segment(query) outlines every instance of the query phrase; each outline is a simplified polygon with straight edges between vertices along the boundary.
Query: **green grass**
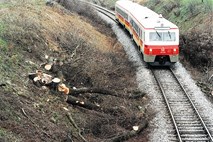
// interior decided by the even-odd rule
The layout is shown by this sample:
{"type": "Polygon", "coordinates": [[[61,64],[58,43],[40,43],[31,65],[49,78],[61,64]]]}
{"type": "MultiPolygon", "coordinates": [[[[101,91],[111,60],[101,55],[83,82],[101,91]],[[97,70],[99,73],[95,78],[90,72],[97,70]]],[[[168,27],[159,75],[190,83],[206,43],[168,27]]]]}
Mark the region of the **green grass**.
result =
{"type": "Polygon", "coordinates": [[[203,18],[207,16],[206,15],[211,13],[213,11],[212,8],[213,1],[211,0],[201,0],[181,0],[177,1],[173,0],[164,0],[159,2],[161,3],[157,3],[157,0],[151,0],[145,5],[158,13],[163,14],[164,17],[169,20],[176,24],[180,29],[182,34],[183,33],[187,32],[190,29],[198,26],[197,24],[202,22],[203,18]],[[169,8],[173,6],[174,4],[175,6],[174,8],[170,10],[169,8]]]}
{"type": "Polygon", "coordinates": [[[0,47],[7,47],[7,45],[8,45],[6,41],[0,37],[0,47]]]}
{"type": "Polygon", "coordinates": [[[3,2],[5,3],[0,3],[0,9],[4,8],[8,8],[11,4],[7,2],[3,2]]]}
{"type": "Polygon", "coordinates": [[[1,139],[6,141],[9,142],[21,142],[22,140],[10,132],[7,131],[2,128],[0,128],[0,141],[1,139]]]}
{"type": "Polygon", "coordinates": [[[5,29],[5,25],[4,22],[0,21],[0,49],[2,47],[6,47],[8,45],[7,41],[3,39],[2,35],[5,29]]]}

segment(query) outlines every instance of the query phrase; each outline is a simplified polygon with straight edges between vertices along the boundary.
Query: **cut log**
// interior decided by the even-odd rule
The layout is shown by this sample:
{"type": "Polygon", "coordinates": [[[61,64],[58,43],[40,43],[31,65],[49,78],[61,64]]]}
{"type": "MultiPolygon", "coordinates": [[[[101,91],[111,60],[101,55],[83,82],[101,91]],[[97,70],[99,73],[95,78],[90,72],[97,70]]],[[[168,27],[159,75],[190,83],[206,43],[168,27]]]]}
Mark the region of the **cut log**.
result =
{"type": "Polygon", "coordinates": [[[120,142],[125,141],[133,137],[138,135],[139,134],[146,128],[148,124],[147,120],[144,119],[140,125],[138,127],[137,125],[137,130],[135,126],[133,129],[133,130],[126,132],[122,133],[119,135],[107,140],[106,142],[120,142]]]}
{"type": "Polygon", "coordinates": [[[41,77],[41,82],[45,84],[50,84],[52,81],[53,77],[51,75],[43,73],[41,77]]]}
{"type": "Polygon", "coordinates": [[[101,110],[101,107],[90,102],[86,101],[82,101],[77,98],[70,95],[69,95],[67,99],[67,103],[74,105],[80,106],[91,110],[101,110]]]}
{"type": "Polygon", "coordinates": [[[33,80],[37,75],[36,73],[29,73],[28,75],[29,79],[33,80]]]}
{"type": "Polygon", "coordinates": [[[40,80],[39,77],[36,76],[33,80],[35,82],[39,81],[40,80]]]}
{"type": "Polygon", "coordinates": [[[54,78],[53,80],[52,78],[52,82],[48,84],[45,84],[45,86],[47,86],[52,89],[55,90],[57,90],[58,86],[61,82],[62,81],[58,78],[54,78]]]}
{"type": "Polygon", "coordinates": [[[117,93],[109,90],[98,88],[81,88],[77,89],[72,89],[69,94],[70,95],[74,95],[86,93],[97,93],[107,95],[116,96],[117,98],[118,94],[117,93]]]}
{"type": "Polygon", "coordinates": [[[54,83],[60,83],[61,81],[61,79],[57,78],[55,78],[51,81],[54,83]]]}
{"type": "Polygon", "coordinates": [[[102,107],[98,104],[94,104],[88,101],[83,101],[73,96],[69,95],[68,96],[66,102],[75,106],[75,105],[78,106],[91,110],[93,110],[106,113],[107,114],[109,114],[115,116],[121,115],[126,113],[121,109],[119,108],[121,107],[117,107],[111,108],[112,107],[106,108],[107,107],[102,107]]]}
{"type": "Polygon", "coordinates": [[[41,81],[39,77],[35,77],[33,80],[33,84],[34,84],[38,87],[40,87],[44,85],[41,81]]]}
{"type": "Polygon", "coordinates": [[[52,68],[53,64],[51,63],[49,63],[45,65],[44,68],[48,71],[50,71],[52,68]]]}
{"type": "Polygon", "coordinates": [[[70,91],[71,90],[67,87],[66,86],[66,85],[62,83],[63,84],[59,84],[58,87],[58,91],[61,92],[62,92],[66,95],[68,95],[70,91]]]}
{"type": "Polygon", "coordinates": [[[41,77],[43,73],[43,71],[41,70],[36,70],[36,72],[37,76],[41,77]]]}

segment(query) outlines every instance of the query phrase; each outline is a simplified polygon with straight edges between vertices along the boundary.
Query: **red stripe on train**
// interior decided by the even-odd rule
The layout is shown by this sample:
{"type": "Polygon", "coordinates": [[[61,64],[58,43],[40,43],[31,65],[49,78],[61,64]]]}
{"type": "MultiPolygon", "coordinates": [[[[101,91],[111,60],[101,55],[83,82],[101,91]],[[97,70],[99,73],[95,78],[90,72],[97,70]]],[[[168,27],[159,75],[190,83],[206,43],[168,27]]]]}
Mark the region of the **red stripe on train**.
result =
{"type": "Polygon", "coordinates": [[[179,53],[179,49],[178,45],[156,45],[158,46],[154,45],[145,45],[144,48],[144,54],[151,55],[178,55],[179,53]]]}

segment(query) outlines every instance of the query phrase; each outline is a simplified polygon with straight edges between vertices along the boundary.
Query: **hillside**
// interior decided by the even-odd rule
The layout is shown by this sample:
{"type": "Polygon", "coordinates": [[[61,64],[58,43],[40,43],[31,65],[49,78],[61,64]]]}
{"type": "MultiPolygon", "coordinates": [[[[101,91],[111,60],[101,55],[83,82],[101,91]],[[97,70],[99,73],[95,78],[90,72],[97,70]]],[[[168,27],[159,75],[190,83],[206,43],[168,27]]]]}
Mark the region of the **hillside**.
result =
{"type": "Polygon", "coordinates": [[[83,15],[89,11],[92,16],[96,17],[96,13],[89,7],[84,7],[79,11],[69,9],[70,3],[61,3],[70,10],[68,10],[56,3],[47,6],[43,0],[11,0],[0,3],[1,10],[0,15],[0,62],[1,80],[0,85],[1,89],[0,94],[0,141],[13,142],[28,142],[53,141],[57,142],[62,141],[83,141],[82,136],[89,141],[98,142],[109,138],[121,133],[130,131],[134,125],[147,124],[144,115],[145,110],[140,102],[146,103],[147,98],[140,97],[146,95],[142,92],[138,91],[135,82],[135,76],[134,69],[128,59],[120,43],[114,38],[115,36],[111,31],[110,25],[106,24],[102,21],[97,19],[90,20],[88,15],[83,15]],[[48,86],[40,86],[41,84],[34,83],[28,76],[29,73],[35,73],[37,69],[49,75],[60,78],[63,83],[70,88],[70,93],[76,90],[72,89],[81,87],[105,89],[120,96],[110,96],[109,93],[104,95],[99,93],[84,93],[73,96],[79,100],[80,105],[72,105],[66,102],[67,98],[64,94],[48,86]],[[49,62],[56,62],[56,69],[48,71],[44,69],[43,65],[49,62]],[[93,108],[85,108],[83,101],[92,103],[93,108]],[[133,99],[136,94],[137,100],[133,99]],[[73,125],[72,118],[75,123],[73,125]]]}

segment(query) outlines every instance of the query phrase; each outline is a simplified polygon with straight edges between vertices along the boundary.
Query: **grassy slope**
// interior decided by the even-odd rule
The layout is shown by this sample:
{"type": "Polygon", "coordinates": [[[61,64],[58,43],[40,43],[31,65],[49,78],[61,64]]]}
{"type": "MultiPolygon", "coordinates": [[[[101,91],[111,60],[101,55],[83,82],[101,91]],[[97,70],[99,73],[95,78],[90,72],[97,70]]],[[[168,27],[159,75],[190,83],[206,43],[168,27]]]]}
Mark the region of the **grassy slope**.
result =
{"type": "Polygon", "coordinates": [[[174,23],[177,24],[180,29],[181,34],[185,34],[193,30],[200,30],[204,31],[204,30],[208,31],[211,26],[213,26],[212,22],[210,21],[213,15],[211,13],[213,12],[212,9],[212,0],[204,0],[204,2],[201,2],[201,0],[179,0],[181,1],[169,0],[159,1],[155,0],[151,0],[146,3],[146,5],[158,13],[162,13],[165,17],[174,23]]]}
{"type": "MultiPolygon", "coordinates": [[[[43,141],[64,141],[70,133],[75,141],[80,141],[77,130],[73,128],[66,116],[67,110],[65,108],[71,113],[79,126],[84,132],[85,137],[91,141],[99,141],[126,129],[131,129],[135,122],[140,122],[144,112],[138,111],[137,106],[141,105],[141,99],[134,100],[130,100],[123,98],[115,98],[88,94],[84,96],[79,96],[83,99],[89,99],[106,107],[113,106],[112,111],[107,114],[101,114],[97,117],[96,113],[78,109],[70,106],[64,101],[64,96],[56,92],[48,89],[36,87],[28,77],[28,73],[36,70],[41,69],[40,64],[46,62],[45,55],[59,59],[63,64],[59,69],[59,73],[62,72],[62,76],[66,79],[65,83],[69,86],[84,87],[102,87],[118,91],[125,96],[130,94],[126,92],[135,88],[134,70],[131,66],[120,44],[108,34],[104,34],[88,23],[88,19],[86,20],[82,17],[68,11],[58,5],[51,7],[45,6],[44,0],[11,0],[11,2],[0,4],[1,9],[0,16],[0,83],[4,83],[6,87],[1,87],[0,94],[0,141],[16,142],[43,141]],[[79,46],[74,57],[70,59],[72,53],[77,46],[79,46]],[[117,108],[117,111],[113,111],[113,108],[117,108]],[[119,115],[120,111],[125,113],[119,115]],[[118,117],[113,117],[116,113],[118,117]],[[98,127],[101,123],[103,127],[98,127]],[[125,117],[125,123],[122,122],[125,117]]],[[[59,74],[48,72],[54,76],[59,74]]]]}

